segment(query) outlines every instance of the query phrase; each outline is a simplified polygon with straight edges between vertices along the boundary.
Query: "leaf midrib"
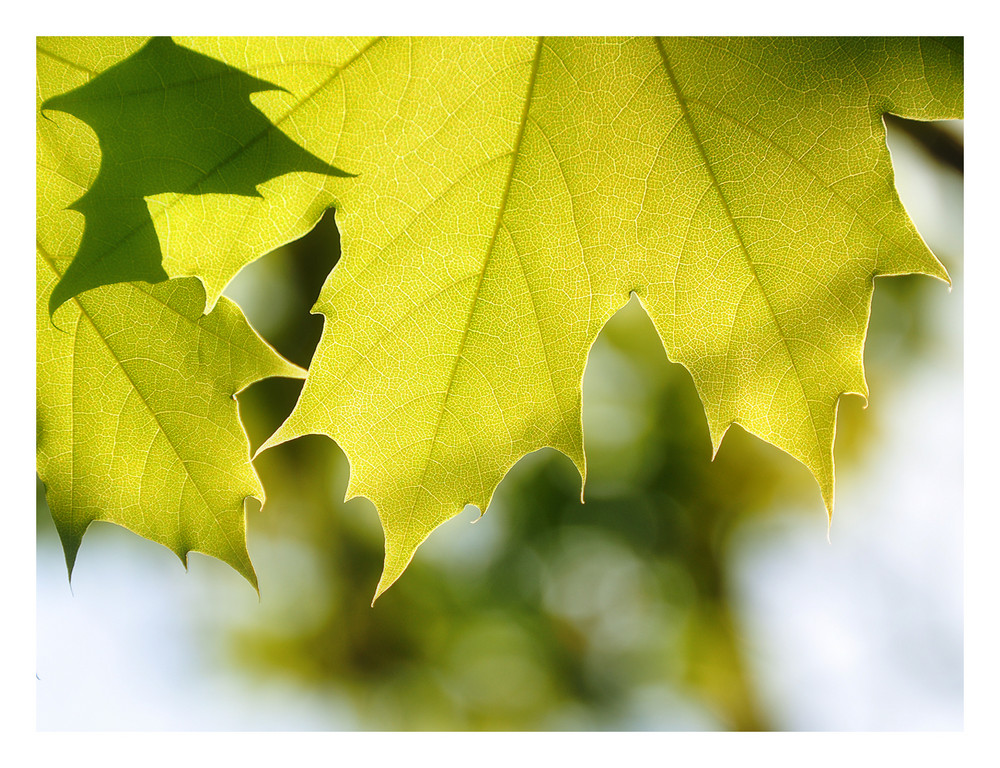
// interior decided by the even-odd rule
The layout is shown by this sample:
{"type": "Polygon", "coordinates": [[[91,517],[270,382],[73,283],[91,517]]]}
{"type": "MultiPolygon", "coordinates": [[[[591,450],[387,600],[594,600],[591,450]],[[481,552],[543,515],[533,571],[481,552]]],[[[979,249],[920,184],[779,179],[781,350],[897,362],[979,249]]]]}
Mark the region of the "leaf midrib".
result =
{"type": "MultiPolygon", "coordinates": [[[[464,330],[455,354],[435,428],[430,443],[430,450],[425,461],[418,487],[423,488],[440,431],[446,409],[454,384],[458,367],[467,343],[476,306],[480,296],[486,272],[493,255],[497,237],[501,229],[526,127],[539,67],[544,37],[539,37],[537,42],[518,130],[512,148],[510,166],[500,200],[493,230],[478,279],[472,294],[464,330]]],[[[414,493],[413,500],[407,513],[403,540],[408,541],[412,528],[418,495],[414,493]]],[[[482,495],[482,475],[480,471],[480,495],[482,495]]]]}
{"type": "Polygon", "coordinates": [[[747,132],[759,138],[783,154],[797,166],[808,173],[814,179],[851,213],[855,215],[873,231],[904,253],[908,253],[907,249],[898,243],[894,236],[883,231],[863,213],[842,196],[837,189],[821,177],[817,173],[798,157],[773,138],[754,128],[749,124],[713,103],[694,97],[688,97],[687,101],[699,104],[723,117],[747,132]]]}
{"type": "MultiPolygon", "coordinates": [[[[761,281],[738,224],[734,216],[699,133],[688,108],[687,102],[676,78],[661,37],[656,37],[655,41],[676,99],[692,138],[703,161],[703,165],[712,185],[716,191],[725,214],[743,255],[752,278],[764,300],[792,367],[809,416],[817,448],[821,450],[821,446],[816,419],[811,403],[806,393],[796,361],[788,342],[785,331],[779,320],[770,298],[761,281]]],[[[728,372],[723,381],[723,400],[728,376],[728,372]]],[[[726,354],[727,368],[730,355],[726,354]]],[[[734,326],[737,319],[734,315],[734,326]]]]}
{"type": "Polygon", "coordinates": [[[49,50],[36,43],[36,51],[48,57],[57,62],[87,75],[94,78],[98,73],[91,69],[65,58],[64,57],[49,50]]]}

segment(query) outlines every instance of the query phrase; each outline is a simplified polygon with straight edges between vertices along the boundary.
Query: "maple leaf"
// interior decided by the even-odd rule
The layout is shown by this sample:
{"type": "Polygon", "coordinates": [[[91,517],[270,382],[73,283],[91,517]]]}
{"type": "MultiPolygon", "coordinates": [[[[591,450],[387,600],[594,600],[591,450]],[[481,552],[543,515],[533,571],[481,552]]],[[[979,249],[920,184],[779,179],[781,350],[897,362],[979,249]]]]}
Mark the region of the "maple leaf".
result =
{"type": "MultiPolygon", "coordinates": [[[[68,299],[96,286],[129,281],[161,282],[171,276],[198,274],[209,288],[209,307],[239,268],[281,242],[260,241],[276,223],[264,221],[272,210],[258,188],[273,178],[294,173],[349,176],[306,150],[279,130],[250,101],[251,94],[280,87],[176,44],[169,38],[153,38],[136,52],[72,90],[45,100],[42,113],[58,110],[80,118],[96,133],[102,156],[98,177],[69,208],[85,215],[86,227],[77,253],[50,295],[50,313],[68,299]],[[216,196],[215,200],[187,210],[187,217],[195,220],[184,226],[179,209],[190,196],[216,196]],[[210,273],[204,268],[205,237],[211,244],[213,264],[230,248],[229,260],[210,273]],[[172,251],[164,258],[147,199],[151,199],[163,232],[164,249],[172,251]],[[258,199],[236,206],[228,195],[258,199]],[[254,234],[250,213],[256,208],[259,232],[254,234]]],[[[313,207],[308,226],[277,233],[277,241],[291,240],[313,225],[328,201],[313,207]]]]}
{"type": "Polygon", "coordinates": [[[93,520],[112,521],[170,548],[186,563],[189,550],[198,550],[227,562],[256,587],[257,580],[246,549],[244,503],[247,496],[265,497],[250,460],[248,442],[239,421],[235,393],[265,376],[303,377],[304,371],[282,359],[255,334],[236,305],[222,298],[212,312],[204,316],[205,290],[195,278],[176,280],[153,286],[137,282],[98,287],[68,301],[52,321],[49,312],[51,293],[69,269],[84,233],[81,218],[66,206],[106,171],[97,144],[79,122],[44,119],[39,111],[42,100],[60,87],[72,87],[135,49],[135,41],[76,41],[61,44],[61,52],[39,51],[37,175],[37,295],[36,304],[38,472],[47,489],[47,499],[72,572],[82,536],[93,520]]]}
{"type": "Polygon", "coordinates": [[[263,448],[312,432],[337,440],[352,464],[348,496],[365,495],[377,506],[386,538],[385,566],[375,597],[397,579],[429,532],[471,503],[485,510],[501,478],[522,455],[544,446],[556,447],[586,475],[581,418],[581,380],[589,348],[606,321],[635,292],[657,328],[669,358],[689,369],[703,401],[715,451],[733,423],[790,453],[814,472],[829,512],[834,504],[833,448],[837,406],[842,393],[867,394],[862,357],[875,276],[917,272],[947,280],[947,273],[916,233],[895,192],[882,115],[889,112],[917,119],[954,118],[962,113],[962,43],[959,39],[754,39],[384,39],[357,41],[185,41],[190,45],[250,71],[266,68],[289,92],[311,94],[309,115],[288,122],[306,146],[330,145],[359,178],[335,188],[344,254],[316,302],[327,323],[296,410],[263,448]],[[328,67],[278,66],[277,60],[311,60],[328,67]]]}

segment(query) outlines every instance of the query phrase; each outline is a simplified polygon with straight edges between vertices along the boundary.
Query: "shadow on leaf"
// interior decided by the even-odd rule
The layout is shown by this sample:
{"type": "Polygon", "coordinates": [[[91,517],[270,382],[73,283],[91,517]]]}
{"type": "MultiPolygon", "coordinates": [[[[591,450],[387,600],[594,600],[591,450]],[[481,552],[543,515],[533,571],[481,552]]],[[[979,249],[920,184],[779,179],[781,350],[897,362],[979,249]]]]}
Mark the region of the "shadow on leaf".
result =
{"type": "Polygon", "coordinates": [[[167,279],[159,241],[144,197],[165,193],[220,194],[260,197],[258,186],[276,177],[297,171],[337,176],[352,176],[312,154],[279,130],[250,100],[250,93],[284,89],[174,43],[170,38],[154,38],[138,52],[74,90],[47,100],[41,109],[65,112],[87,123],[96,133],[103,158],[99,173],[91,188],[69,207],[85,216],[85,229],[78,252],[50,296],[49,313],[83,291],[106,284],[135,281],[159,282],[167,279]]]}

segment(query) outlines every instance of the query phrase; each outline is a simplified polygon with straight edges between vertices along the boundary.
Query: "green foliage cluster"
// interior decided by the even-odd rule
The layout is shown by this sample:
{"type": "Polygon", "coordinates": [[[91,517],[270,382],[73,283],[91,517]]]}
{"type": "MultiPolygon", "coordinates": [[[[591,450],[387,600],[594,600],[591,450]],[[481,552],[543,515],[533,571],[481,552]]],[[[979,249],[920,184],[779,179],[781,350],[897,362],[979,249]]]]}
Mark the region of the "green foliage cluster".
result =
{"type": "Polygon", "coordinates": [[[885,138],[884,113],[926,120],[962,116],[962,42],[930,39],[189,39],[174,40],[56,39],[38,41],[38,227],[39,469],[70,565],[89,522],[112,520],[186,555],[192,548],[221,558],[255,582],[245,545],[243,500],[263,497],[234,402],[235,393],[262,377],[304,375],[264,343],[220,291],[244,265],[309,230],[327,207],[336,206],[345,251],[315,303],[326,323],[296,408],[263,448],[314,432],[335,438],[350,460],[349,494],[374,501],[387,539],[380,593],[398,578],[430,531],[471,503],[485,510],[501,478],[524,454],[549,445],[567,454],[585,479],[580,385],[591,344],[612,315],[636,294],[669,356],[690,371],[708,419],[713,452],[733,423],[786,451],[813,471],[831,513],[834,499],[833,447],[838,401],[844,392],[867,396],[862,360],[875,276],[909,273],[948,276],[915,231],[896,195],[885,138]]]}

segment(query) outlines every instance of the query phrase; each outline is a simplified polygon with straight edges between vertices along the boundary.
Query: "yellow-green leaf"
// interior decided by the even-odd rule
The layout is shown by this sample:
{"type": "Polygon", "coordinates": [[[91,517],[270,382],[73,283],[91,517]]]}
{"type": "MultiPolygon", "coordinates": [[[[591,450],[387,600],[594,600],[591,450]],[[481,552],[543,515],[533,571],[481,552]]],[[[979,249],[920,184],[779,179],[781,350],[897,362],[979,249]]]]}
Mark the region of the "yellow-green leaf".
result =
{"type": "Polygon", "coordinates": [[[427,534],[470,502],[485,510],[500,479],[526,452],[551,445],[567,454],[585,475],[580,384],[589,348],[607,319],[635,292],[653,319],[669,356],[690,370],[705,406],[715,447],[734,422],[786,451],[813,470],[829,511],[834,499],[833,448],[837,403],[843,393],[867,394],[861,358],[875,276],[917,272],[948,279],[911,224],[895,192],[882,115],[887,111],[922,120],[959,117],[962,111],[962,42],[957,40],[843,39],[390,39],[366,41],[193,41],[202,51],[261,72],[292,93],[311,93],[311,102],[287,126],[309,149],[335,142],[337,158],[358,177],[335,185],[344,255],[316,303],[328,322],[297,408],[267,446],[312,432],[335,438],[351,460],[350,493],[374,500],[386,534],[386,562],[378,593],[398,578],[427,534]],[[277,67],[278,59],[312,62],[277,67]]]}
{"type": "MultiPolygon", "coordinates": [[[[82,536],[92,521],[115,522],[174,550],[184,561],[190,549],[205,552],[230,564],[256,586],[256,577],[246,549],[244,503],[249,495],[263,500],[263,491],[250,461],[249,445],[238,419],[235,393],[261,378],[278,375],[300,377],[305,373],[281,358],[254,333],[234,303],[222,298],[212,313],[204,316],[205,290],[196,279],[172,280],[163,284],[123,283],[96,288],[69,301],[50,318],[49,296],[75,255],[83,234],[83,218],[66,207],[93,185],[102,161],[96,138],[81,122],[68,117],[47,119],[38,112],[36,296],[38,471],[47,488],[47,498],[72,571],[82,536]]],[[[65,89],[77,86],[136,50],[139,41],[78,41],[49,41],[57,50],[39,50],[37,104],[65,89]]]]}

